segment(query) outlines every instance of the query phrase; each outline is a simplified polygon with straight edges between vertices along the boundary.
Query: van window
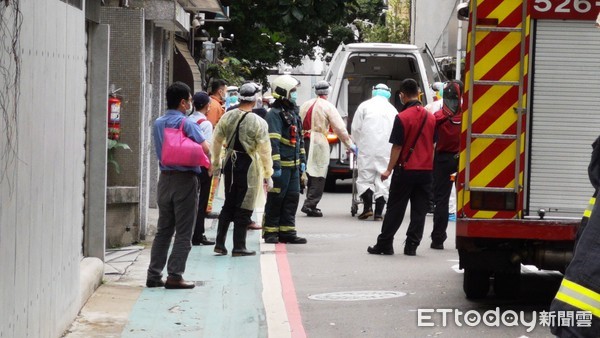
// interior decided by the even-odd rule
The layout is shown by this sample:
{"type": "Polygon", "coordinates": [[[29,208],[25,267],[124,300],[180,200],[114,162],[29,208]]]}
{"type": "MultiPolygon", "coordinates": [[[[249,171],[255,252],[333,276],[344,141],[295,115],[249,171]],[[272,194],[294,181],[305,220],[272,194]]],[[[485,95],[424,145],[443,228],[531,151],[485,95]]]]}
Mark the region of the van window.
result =
{"type": "Polygon", "coordinates": [[[437,63],[430,52],[426,49],[428,48],[426,47],[422,49],[422,57],[424,64],[427,69],[426,70],[429,84],[433,84],[435,82],[442,82],[446,81],[445,75],[441,74],[437,63]]]}
{"type": "MultiPolygon", "coordinates": [[[[396,98],[399,94],[399,88],[401,81],[407,78],[413,78],[423,90],[423,82],[416,55],[409,53],[367,52],[358,52],[350,55],[344,67],[344,72],[339,95],[336,104],[337,108],[343,116],[347,114],[347,126],[349,131],[354,114],[358,106],[364,101],[371,98],[372,94],[372,88],[376,85],[380,83],[386,84],[391,90],[390,104],[396,105],[396,98]]],[[[424,96],[422,101],[427,101],[424,96]]]]}

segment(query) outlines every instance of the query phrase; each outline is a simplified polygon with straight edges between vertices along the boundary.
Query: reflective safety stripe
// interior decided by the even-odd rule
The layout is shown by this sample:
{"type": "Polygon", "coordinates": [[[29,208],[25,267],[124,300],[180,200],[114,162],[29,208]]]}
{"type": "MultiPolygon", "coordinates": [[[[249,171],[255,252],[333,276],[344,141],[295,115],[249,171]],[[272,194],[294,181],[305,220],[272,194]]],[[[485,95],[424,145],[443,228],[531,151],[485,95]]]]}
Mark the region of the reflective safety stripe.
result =
{"type": "Polygon", "coordinates": [[[290,140],[286,139],[287,138],[280,137],[280,142],[285,145],[290,146],[290,147],[293,146],[290,140]]]}
{"type": "Polygon", "coordinates": [[[301,154],[305,154],[306,153],[304,148],[301,148],[300,151],[301,154]]]}
{"type": "Polygon", "coordinates": [[[600,317],[600,294],[580,285],[566,279],[563,279],[559,290],[555,298],[564,302],[574,307],[582,310],[589,311],[596,317],[600,317]]]}
{"type": "Polygon", "coordinates": [[[281,188],[274,188],[276,187],[273,188],[267,192],[275,193],[279,193],[281,192],[281,188]]]}
{"type": "Polygon", "coordinates": [[[592,211],[596,201],[596,199],[597,198],[593,197],[591,199],[590,197],[589,203],[585,211],[584,212],[583,217],[591,217],[592,211]]]}
{"type": "Polygon", "coordinates": [[[278,233],[279,231],[279,227],[275,226],[268,226],[264,225],[263,227],[264,233],[278,233]]]}
{"type": "Polygon", "coordinates": [[[281,159],[281,155],[279,154],[276,154],[272,155],[272,160],[274,161],[279,160],[281,159]]]}
{"type": "Polygon", "coordinates": [[[269,133],[269,137],[272,139],[281,139],[281,134],[275,133],[269,133]]]}
{"type": "Polygon", "coordinates": [[[298,166],[300,163],[300,159],[293,161],[280,161],[281,166],[284,167],[291,167],[298,166]]]}
{"type": "Polygon", "coordinates": [[[280,232],[290,232],[295,231],[295,226],[280,226],[279,228],[280,232]]]}

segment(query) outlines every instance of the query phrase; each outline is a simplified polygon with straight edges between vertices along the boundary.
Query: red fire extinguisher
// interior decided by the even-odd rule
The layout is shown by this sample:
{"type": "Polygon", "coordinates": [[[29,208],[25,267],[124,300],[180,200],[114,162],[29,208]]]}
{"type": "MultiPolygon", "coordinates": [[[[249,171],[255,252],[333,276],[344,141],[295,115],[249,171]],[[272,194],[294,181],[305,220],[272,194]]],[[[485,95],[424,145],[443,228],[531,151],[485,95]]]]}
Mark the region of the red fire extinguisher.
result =
{"type": "Polygon", "coordinates": [[[114,89],[114,85],[111,85],[111,88],[108,100],[108,138],[112,140],[118,141],[120,136],[120,116],[122,99],[116,93],[122,88],[114,89]]]}

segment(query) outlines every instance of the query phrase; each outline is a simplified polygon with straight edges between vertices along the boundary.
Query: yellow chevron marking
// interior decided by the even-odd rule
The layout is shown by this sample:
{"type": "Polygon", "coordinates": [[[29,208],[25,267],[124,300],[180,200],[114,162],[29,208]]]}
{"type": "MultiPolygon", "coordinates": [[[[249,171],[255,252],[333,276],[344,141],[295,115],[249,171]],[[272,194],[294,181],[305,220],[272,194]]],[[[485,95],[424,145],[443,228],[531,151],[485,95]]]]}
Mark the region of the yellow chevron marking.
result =
{"type": "Polygon", "coordinates": [[[490,13],[489,17],[496,18],[498,18],[499,22],[501,22],[504,20],[522,4],[522,1],[500,1],[499,3],[498,1],[498,6],[490,13]]]}

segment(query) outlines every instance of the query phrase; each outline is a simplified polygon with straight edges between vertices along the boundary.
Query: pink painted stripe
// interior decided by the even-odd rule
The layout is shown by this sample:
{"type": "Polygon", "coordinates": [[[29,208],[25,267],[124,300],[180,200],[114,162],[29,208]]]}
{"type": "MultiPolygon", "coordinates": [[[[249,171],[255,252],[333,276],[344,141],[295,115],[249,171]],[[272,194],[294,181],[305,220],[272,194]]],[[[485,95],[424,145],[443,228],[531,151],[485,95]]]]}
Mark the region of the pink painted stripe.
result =
{"type": "Polygon", "coordinates": [[[291,336],[294,338],[305,338],[306,334],[303,326],[293,281],[287,257],[286,245],[280,243],[276,245],[276,259],[281,283],[283,298],[291,331],[291,336]]]}

